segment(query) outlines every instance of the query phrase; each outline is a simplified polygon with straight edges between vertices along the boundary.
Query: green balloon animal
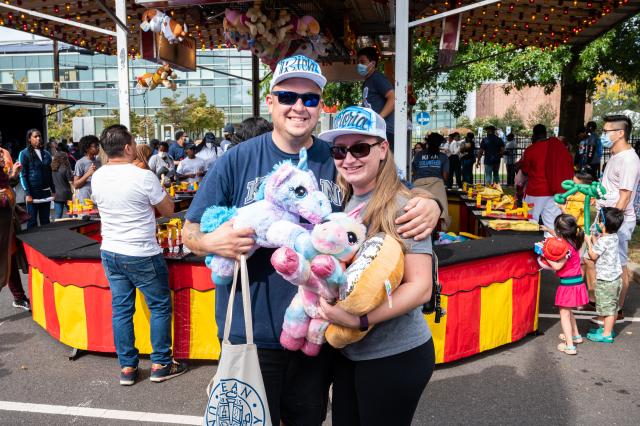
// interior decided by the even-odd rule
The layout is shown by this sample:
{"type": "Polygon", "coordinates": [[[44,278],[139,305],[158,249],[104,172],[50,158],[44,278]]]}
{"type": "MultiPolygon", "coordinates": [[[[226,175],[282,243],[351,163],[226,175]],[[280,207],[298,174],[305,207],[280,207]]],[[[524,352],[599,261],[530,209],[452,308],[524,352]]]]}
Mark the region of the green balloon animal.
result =
{"type": "Polygon", "coordinates": [[[584,230],[585,234],[590,235],[591,222],[590,207],[591,198],[602,199],[606,193],[606,190],[600,182],[595,181],[590,184],[580,184],[570,180],[566,180],[561,183],[562,188],[568,190],[563,194],[556,194],[554,197],[554,201],[559,204],[565,204],[570,196],[578,192],[579,192],[585,195],[584,206],[584,230]]]}

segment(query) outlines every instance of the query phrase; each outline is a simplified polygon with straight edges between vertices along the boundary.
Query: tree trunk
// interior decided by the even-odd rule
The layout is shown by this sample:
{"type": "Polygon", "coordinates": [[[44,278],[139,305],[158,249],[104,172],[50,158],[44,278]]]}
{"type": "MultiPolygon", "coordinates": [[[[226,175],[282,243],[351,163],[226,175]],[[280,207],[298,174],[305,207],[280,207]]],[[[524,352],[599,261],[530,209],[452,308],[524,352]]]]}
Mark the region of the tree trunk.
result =
{"type": "Polygon", "coordinates": [[[559,135],[566,137],[572,147],[576,147],[578,143],[577,136],[578,129],[584,125],[585,107],[587,96],[587,83],[576,81],[574,75],[575,70],[579,63],[579,54],[583,47],[574,47],[572,50],[572,61],[568,63],[563,72],[561,80],[561,93],[559,123],[559,135]]]}

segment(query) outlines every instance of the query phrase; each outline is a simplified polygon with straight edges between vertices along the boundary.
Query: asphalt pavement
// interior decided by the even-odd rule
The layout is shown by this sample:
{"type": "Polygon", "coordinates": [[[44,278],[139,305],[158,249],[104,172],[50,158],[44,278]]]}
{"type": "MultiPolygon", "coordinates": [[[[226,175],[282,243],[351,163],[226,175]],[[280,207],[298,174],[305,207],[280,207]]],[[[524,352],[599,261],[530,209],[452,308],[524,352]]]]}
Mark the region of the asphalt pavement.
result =
{"type": "MultiPolygon", "coordinates": [[[[422,398],[414,419],[414,425],[640,425],[640,386],[638,361],[640,353],[640,286],[632,283],[625,314],[637,319],[615,327],[619,335],[613,345],[587,342],[579,346],[578,356],[568,356],[556,350],[560,326],[553,303],[555,277],[544,272],[540,312],[551,317],[539,318],[540,332],[515,343],[457,362],[438,366],[422,398]]],[[[2,289],[0,298],[0,425],[112,425],[197,424],[206,404],[205,387],[215,372],[216,363],[208,361],[191,361],[188,374],[159,384],[148,381],[150,362],[147,357],[140,362],[144,379],[130,387],[121,387],[117,380],[118,370],[116,356],[88,352],[73,362],[68,359],[70,349],[56,341],[32,320],[29,313],[12,307],[9,289],[2,289]]],[[[591,324],[586,320],[579,320],[578,325],[584,335],[591,324]]]]}

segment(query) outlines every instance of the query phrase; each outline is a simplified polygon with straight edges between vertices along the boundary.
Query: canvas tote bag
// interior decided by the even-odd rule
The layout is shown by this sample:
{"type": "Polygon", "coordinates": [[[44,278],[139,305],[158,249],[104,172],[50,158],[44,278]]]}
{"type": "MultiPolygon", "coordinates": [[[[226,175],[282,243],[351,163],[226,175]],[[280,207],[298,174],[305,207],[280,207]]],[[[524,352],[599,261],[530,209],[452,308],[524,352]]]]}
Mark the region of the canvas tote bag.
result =
{"type": "Polygon", "coordinates": [[[209,385],[208,392],[209,398],[204,417],[204,426],[233,425],[272,426],[266,394],[259,364],[257,348],[253,341],[253,332],[248,273],[245,256],[241,256],[241,260],[236,262],[234,276],[228,304],[220,359],[217,371],[209,385]],[[240,270],[241,291],[243,306],[246,339],[247,343],[235,345],[230,343],[229,338],[231,327],[234,300],[236,293],[238,270],[240,270]]]}

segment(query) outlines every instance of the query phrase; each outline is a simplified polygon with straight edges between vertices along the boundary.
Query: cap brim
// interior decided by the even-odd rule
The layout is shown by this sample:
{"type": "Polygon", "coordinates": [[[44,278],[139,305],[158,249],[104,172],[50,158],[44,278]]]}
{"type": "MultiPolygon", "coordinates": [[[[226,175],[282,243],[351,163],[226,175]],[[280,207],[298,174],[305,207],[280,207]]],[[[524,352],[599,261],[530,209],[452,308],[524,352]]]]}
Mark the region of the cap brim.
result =
{"type": "Polygon", "coordinates": [[[278,84],[282,82],[291,78],[302,78],[310,80],[314,82],[318,85],[322,91],[327,81],[325,77],[318,74],[305,71],[293,71],[277,77],[271,82],[270,89],[271,91],[278,84]]]}
{"type": "Polygon", "coordinates": [[[364,131],[355,129],[334,129],[324,132],[320,133],[317,137],[328,142],[332,142],[338,137],[344,135],[353,135],[355,134],[367,136],[380,137],[386,140],[387,139],[386,135],[381,135],[377,133],[364,131]]]}

